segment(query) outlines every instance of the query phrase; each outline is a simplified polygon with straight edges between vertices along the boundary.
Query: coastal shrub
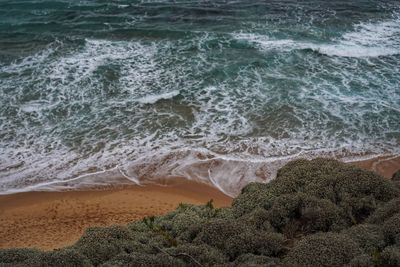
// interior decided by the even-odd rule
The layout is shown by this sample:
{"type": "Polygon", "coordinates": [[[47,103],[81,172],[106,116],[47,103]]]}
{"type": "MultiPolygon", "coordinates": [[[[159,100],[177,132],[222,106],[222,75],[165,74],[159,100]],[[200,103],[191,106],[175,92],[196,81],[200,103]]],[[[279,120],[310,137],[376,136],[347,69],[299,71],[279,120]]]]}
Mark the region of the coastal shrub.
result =
{"type": "Polygon", "coordinates": [[[377,251],[381,251],[385,245],[385,239],[382,228],[381,226],[370,224],[360,224],[347,229],[341,232],[348,236],[360,246],[367,254],[371,254],[377,251]]]}
{"type": "Polygon", "coordinates": [[[189,239],[192,235],[193,226],[200,226],[205,222],[216,216],[219,210],[215,209],[211,206],[204,205],[200,206],[192,205],[187,205],[181,204],[175,211],[168,214],[162,217],[162,219],[159,223],[160,228],[168,232],[174,237],[180,236],[184,239],[189,239]]]}
{"type": "Polygon", "coordinates": [[[220,208],[216,209],[216,214],[214,218],[219,219],[234,220],[235,218],[234,214],[233,213],[233,209],[231,208],[225,207],[227,208],[220,208]]]}
{"type": "Polygon", "coordinates": [[[14,266],[18,264],[20,264],[20,266],[24,266],[24,263],[26,263],[25,267],[26,266],[27,266],[29,262],[33,262],[36,261],[41,252],[40,251],[35,249],[21,248],[14,248],[10,249],[0,249],[0,266],[14,266]]]}
{"type": "Polygon", "coordinates": [[[88,267],[93,266],[88,258],[87,258],[73,249],[67,249],[60,249],[49,252],[44,252],[40,254],[37,258],[37,264],[32,264],[29,266],[46,266],[69,267],[88,267]]]}
{"type": "Polygon", "coordinates": [[[378,205],[399,196],[399,190],[389,181],[375,173],[368,171],[330,159],[318,158],[310,161],[306,160],[297,160],[289,163],[279,170],[276,180],[269,182],[274,194],[290,194],[298,192],[302,192],[315,197],[329,200],[343,209],[348,217],[348,220],[354,224],[360,223],[366,218],[376,209],[378,205]]]}
{"type": "Polygon", "coordinates": [[[352,259],[348,265],[345,266],[347,267],[375,267],[376,265],[372,256],[367,254],[362,254],[352,259]]]}
{"type": "Polygon", "coordinates": [[[316,196],[320,198],[329,199],[333,202],[335,202],[335,193],[334,186],[336,178],[335,174],[348,167],[345,165],[335,160],[329,159],[318,158],[310,161],[303,159],[292,161],[288,163],[278,171],[277,178],[270,182],[271,187],[273,187],[275,192],[280,195],[293,193],[302,192],[316,196]]]}
{"type": "Polygon", "coordinates": [[[250,183],[242,189],[241,194],[234,199],[232,203],[232,211],[235,217],[240,217],[247,213],[251,213],[254,209],[259,208],[268,208],[271,204],[272,201],[276,196],[269,191],[270,186],[268,184],[254,183],[250,183]]]}
{"type": "Polygon", "coordinates": [[[362,254],[360,247],[351,239],[345,235],[337,233],[317,233],[319,234],[310,235],[299,241],[288,253],[284,260],[284,266],[292,266],[296,267],[301,266],[339,267],[348,264],[355,257],[362,254]]]}
{"type": "Polygon", "coordinates": [[[398,213],[400,213],[400,198],[395,198],[381,206],[377,208],[374,212],[366,221],[369,223],[377,224],[381,224],[386,220],[398,213]]]}
{"type": "Polygon", "coordinates": [[[400,213],[399,213],[386,220],[383,225],[383,230],[386,241],[389,244],[395,244],[400,245],[400,213]]]}
{"type": "Polygon", "coordinates": [[[120,254],[114,257],[110,260],[99,266],[102,267],[146,267],[150,266],[155,267],[182,267],[186,266],[184,262],[179,259],[169,255],[161,252],[157,254],[148,254],[140,252],[134,252],[129,254],[125,253],[120,254]]]}
{"type": "Polygon", "coordinates": [[[260,266],[269,267],[283,267],[279,258],[275,258],[266,256],[250,254],[244,254],[240,256],[233,262],[232,266],[235,267],[256,267],[260,266]]]}
{"type": "Polygon", "coordinates": [[[124,226],[96,227],[87,229],[82,237],[71,247],[49,252],[42,252],[30,249],[12,249],[0,250],[0,266],[104,266],[218,266],[334,266],[363,267],[400,266],[400,201],[399,192],[394,183],[384,179],[379,175],[329,159],[316,159],[314,160],[298,160],[288,164],[278,172],[277,178],[268,184],[252,183],[243,188],[242,193],[234,200],[231,208],[215,208],[211,201],[204,205],[197,205],[180,204],[175,211],[162,216],[151,216],[124,226]]]}
{"type": "Polygon", "coordinates": [[[200,232],[194,241],[194,242],[199,243],[204,243],[222,250],[226,250],[225,249],[227,242],[226,242],[228,238],[239,235],[244,232],[249,231],[249,226],[242,223],[238,221],[234,220],[216,219],[218,220],[211,221],[203,225],[200,232]]]}
{"type": "Polygon", "coordinates": [[[392,179],[392,180],[397,182],[400,181],[400,170],[397,171],[397,172],[393,174],[392,179]]]}
{"type": "Polygon", "coordinates": [[[400,248],[397,246],[389,246],[384,249],[380,255],[380,266],[391,267],[396,267],[400,266],[400,248]]]}
{"type": "Polygon", "coordinates": [[[262,208],[258,207],[259,208],[256,208],[251,212],[242,216],[242,217],[238,218],[238,221],[239,220],[246,224],[251,225],[252,225],[257,229],[263,231],[272,232],[276,231],[269,221],[269,215],[268,211],[262,208]]]}
{"type": "Polygon", "coordinates": [[[268,211],[268,216],[271,223],[278,230],[285,233],[289,237],[293,237],[297,231],[306,234],[322,231],[328,231],[339,226],[342,223],[341,212],[333,203],[328,200],[322,199],[318,199],[314,197],[310,197],[303,194],[287,194],[276,198],[272,207],[268,211]]]}
{"type": "Polygon", "coordinates": [[[249,231],[245,231],[237,235],[233,235],[226,240],[225,250],[230,259],[234,259],[240,255],[249,253],[258,255],[273,256],[278,256],[283,254],[285,248],[284,243],[285,239],[281,234],[268,232],[249,231]]]}
{"type": "Polygon", "coordinates": [[[80,253],[84,255],[96,266],[103,262],[104,262],[121,253],[122,252],[131,252],[136,249],[134,239],[131,232],[125,227],[121,226],[113,226],[104,228],[98,227],[88,228],[80,239],[76,243],[73,247],[75,249],[80,253]]]}
{"type": "Polygon", "coordinates": [[[183,261],[190,266],[196,265],[196,261],[197,262],[204,266],[214,266],[220,264],[222,265],[228,261],[227,256],[219,250],[213,247],[203,244],[196,245],[192,244],[184,244],[179,246],[167,249],[167,252],[172,255],[175,255],[175,257],[178,257],[183,261]]]}

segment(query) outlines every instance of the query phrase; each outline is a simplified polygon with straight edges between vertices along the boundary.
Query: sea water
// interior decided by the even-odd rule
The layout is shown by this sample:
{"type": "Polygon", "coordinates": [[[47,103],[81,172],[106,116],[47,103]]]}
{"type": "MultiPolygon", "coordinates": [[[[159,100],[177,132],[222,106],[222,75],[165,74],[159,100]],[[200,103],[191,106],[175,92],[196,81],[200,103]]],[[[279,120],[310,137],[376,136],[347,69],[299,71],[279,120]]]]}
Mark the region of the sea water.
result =
{"type": "Polygon", "coordinates": [[[118,0],[0,0],[0,193],[34,190],[53,190],[131,182],[141,184],[171,177],[183,177],[212,184],[228,195],[236,195],[242,186],[252,181],[269,181],[286,161],[303,157],[331,156],[343,159],[400,153],[400,1],[372,0],[331,1],[259,0],[214,1],[190,0],[118,0]]]}

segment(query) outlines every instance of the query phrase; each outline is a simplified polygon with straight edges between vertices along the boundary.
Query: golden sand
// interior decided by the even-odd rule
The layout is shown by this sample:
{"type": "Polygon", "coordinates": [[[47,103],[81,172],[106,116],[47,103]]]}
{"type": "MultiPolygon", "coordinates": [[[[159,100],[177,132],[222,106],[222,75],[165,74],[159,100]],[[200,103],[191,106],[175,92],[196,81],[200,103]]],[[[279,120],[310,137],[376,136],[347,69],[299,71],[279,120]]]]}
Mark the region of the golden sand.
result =
{"type": "Polygon", "coordinates": [[[119,189],[96,191],[43,192],[31,192],[0,196],[0,248],[21,247],[34,247],[47,250],[62,247],[73,244],[82,234],[85,228],[92,226],[106,226],[116,224],[123,224],[152,215],[160,215],[175,209],[179,203],[205,204],[212,198],[216,207],[229,206],[233,200],[216,189],[206,185],[181,180],[179,183],[167,186],[135,186],[119,189]]]}

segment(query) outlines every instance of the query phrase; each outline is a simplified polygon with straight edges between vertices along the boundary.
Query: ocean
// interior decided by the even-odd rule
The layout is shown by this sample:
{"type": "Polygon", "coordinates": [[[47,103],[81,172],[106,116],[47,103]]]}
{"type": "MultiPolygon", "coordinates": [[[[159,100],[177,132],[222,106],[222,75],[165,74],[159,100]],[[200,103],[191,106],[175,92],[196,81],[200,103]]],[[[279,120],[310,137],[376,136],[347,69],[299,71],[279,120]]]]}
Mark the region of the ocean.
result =
{"type": "Polygon", "coordinates": [[[145,184],[176,177],[182,177],[211,184],[232,197],[248,182],[271,180],[281,166],[291,159],[325,156],[349,160],[375,156],[400,154],[400,2],[371,0],[332,1],[256,0],[217,1],[89,0],[0,0],[0,194],[36,190],[61,190],[130,183],[145,184]]]}

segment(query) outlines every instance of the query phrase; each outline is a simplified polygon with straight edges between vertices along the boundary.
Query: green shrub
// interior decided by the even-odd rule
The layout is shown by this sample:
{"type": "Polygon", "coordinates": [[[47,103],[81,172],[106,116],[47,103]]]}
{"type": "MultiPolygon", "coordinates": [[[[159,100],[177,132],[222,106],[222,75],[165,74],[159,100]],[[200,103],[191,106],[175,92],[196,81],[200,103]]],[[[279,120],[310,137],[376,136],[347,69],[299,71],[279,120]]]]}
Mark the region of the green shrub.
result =
{"type": "Polygon", "coordinates": [[[320,234],[310,235],[299,241],[297,245],[292,248],[284,259],[284,266],[316,266],[325,267],[323,266],[336,267],[343,266],[349,263],[355,257],[362,254],[358,245],[351,239],[348,236],[336,233],[318,233],[320,234]]]}
{"type": "Polygon", "coordinates": [[[352,259],[348,265],[345,266],[348,267],[375,267],[375,264],[373,259],[370,255],[364,254],[362,254],[352,259]]]}
{"type": "Polygon", "coordinates": [[[251,227],[237,221],[231,220],[218,219],[207,223],[203,225],[200,232],[194,241],[197,243],[204,243],[222,250],[225,250],[226,243],[227,239],[233,236],[238,236],[244,232],[249,231],[249,227],[251,227]]]}
{"type": "Polygon", "coordinates": [[[270,186],[268,184],[254,183],[250,183],[242,189],[241,194],[234,199],[232,203],[232,210],[235,217],[240,217],[247,213],[251,213],[254,209],[259,208],[267,208],[270,206],[271,202],[276,196],[269,191],[270,186]]]}
{"type": "Polygon", "coordinates": [[[373,214],[366,220],[368,223],[377,224],[381,224],[386,220],[398,213],[400,213],[400,198],[395,198],[381,206],[377,208],[373,214]]]}
{"type": "Polygon", "coordinates": [[[230,256],[231,259],[234,259],[243,254],[247,254],[249,253],[258,255],[271,256],[280,256],[285,251],[284,242],[285,240],[281,234],[275,233],[266,232],[250,231],[245,231],[237,235],[230,236],[226,241],[225,248],[226,254],[230,256]]]}
{"type": "Polygon", "coordinates": [[[101,267],[146,267],[150,266],[155,267],[175,267],[186,266],[183,261],[179,259],[164,253],[152,254],[148,254],[140,252],[134,252],[129,254],[125,253],[120,254],[114,257],[110,260],[101,265],[101,267]]]}
{"type": "Polygon", "coordinates": [[[185,244],[167,249],[167,252],[178,257],[187,264],[191,266],[195,266],[196,265],[195,261],[199,263],[204,266],[214,266],[220,264],[222,265],[228,261],[228,259],[226,255],[217,249],[213,247],[203,244],[196,245],[192,244],[185,244]]]}
{"type": "Polygon", "coordinates": [[[361,247],[367,254],[371,254],[377,251],[381,251],[385,245],[385,239],[382,228],[381,226],[370,224],[360,224],[347,229],[341,232],[346,235],[347,235],[361,247]]]}
{"type": "Polygon", "coordinates": [[[336,174],[349,166],[335,160],[318,158],[310,161],[303,159],[301,159],[290,162],[278,171],[276,179],[270,182],[271,187],[274,187],[274,191],[279,195],[300,192],[306,193],[335,202],[336,198],[335,188],[334,190],[335,181],[337,178],[336,174]]]}
{"type": "Polygon", "coordinates": [[[294,237],[297,233],[306,234],[343,228],[345,224],[342,212],[338,207],[328,200],[310,197],[300,193],[295,194],[288,194],[282,195],[276,198],[273,205],[268,211],[268,218],[272,225],[281,232],[285,233],[286,236],[290,238],[294,237]]]}
{"type": "Polygon", "coordinates": [[[76,249],[80,253],[87,257],[92,263],[97,266],[101,263],[106,261],[119,254],[122,252],[131,252],[138,248],[134,242],[134,238],[131,231],[129,231],[126,227],[120,226],[111,226],[113,227],[102,228],[100,227],[88,228],[83,235],[72,248],[76,249]]]}
{"type": "Polygon", "coordinates": [[[270,232],[275,232],[274,228],[269,221],[269,213],[263,208],[256,208],[251,212],[246,214],[239,218],[237,219],[244,223],[253,226],[258,230],[270,232]]]}
{"type": "Polygon", "coordinates": [[[41,254],[38,258],[38,266],[46,266],[69,267],[86,267],[93,266],[89,260],[89,259],[72,249],[60,249],[49,252],[45,252],[41,254]]]}
{"type": "Polygon", "coordinates": [[[163,229],[167,231],[174,237],[180,237],[184,239],[190,239],[191,233],[193,226],[199,226],[212,218],[216,217],[218,210],[206,205],[202,206],[188,205],[180,205],[175,211],[163,216],[159,222],[159,226],[163,229]]]}
{"type": "Polygon", "coordinates": [[[235,217],[233,213],[233,209],[231,208],[227,208],[228,207],[224,208],[219,208],[215,210],[217,211],[215,217],[215,218],[220,219],[232,220],[236,218],[235,217]]]}
{"type": "Polygon", "coordinates": [[[256,267],[260,266],[269,267],[278,267],[283,266],[279,258],[274,258],[266,256],[250,254],[243,254],[236,259],[232,265],[235,267],[256,267]]]}
{"type": "Polygon", "coordinates": [[[395,244],[400,245],[400,213],[399,213],[386,220],[383,225],[383,230],[386,241],[389,244],[395,244]]]}
{"type": "Polygon", "coordinates": [[[387,247],[382,251],[380,259],[380,266],[389,267],[396,267],[400,266],[400,248],[396,246],[389,246],[391,247],[387,247]]]}
{"type": "Polygon", "coordinates": [[[84,256],[80,254],[77,251],[67,248],[46,252],[42,252],[37,250],[29,249],[12,249],[0,250],[0,266],[17,266],[24,267],[22,266],[37,267],[53,266],[62,267],[86,267],[93,266],[89,260],[84,256]]]}
{"type": "Polygon", "coordinates": [[[398,182],[396,181],[400,181],[400,170],[397,171],[397,172],[393,174],[392,179],[392,180],[398,182]]]}
{"type": "Polygon", "coordinates": [[[12,249],[0,249],[0,265],[2,266],[8,264],[9,264],[9,266],[13,265],[14,266],[18,264],[24,265],[24,263],[32,262],[36,261],[38,257],[41,253],[40,251],[34,249],[22,248],[14,248],[12,249]]]}
{"type": "Polygon", "coordinates": [[[375,173],[357,168],[353,166],[342,163],[335,160],[318,158],[310,161],[304,160],[299,160],[291,162],[278,171],[277,178],[270,182],[270,194],[290,194],[298,192],[302,192],[319,198],[326,199],[343,208],[348,217],[348,220],[355,224],[361,222],[371,214],[380,203],[386,202],[400,195],[399,190],[389,181],[375,173]]]}
{"type": "Polygon", "coordinates": [[[252,183],[243,188],[242,192],[233,202],[232,208],[215,209],[211,201],[201,206],[182,204],[174,211],[162,216],[152,216],[136,222],[129,223],[127,227],[117,226],[102,228],[89,228],[74,246],[49,252],[26,249],[16,249],[0,250],[0,266],[104,266],[249,266],[340,266],[361,267],[400,266],[400,211],[399,189],[391,182],[376,174],[330,159],[298,160],[289,163],[278,172],[276,179],[267,184],[252,183]],[[384,247],[389,244],[398,246],[384,247]]]}

